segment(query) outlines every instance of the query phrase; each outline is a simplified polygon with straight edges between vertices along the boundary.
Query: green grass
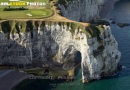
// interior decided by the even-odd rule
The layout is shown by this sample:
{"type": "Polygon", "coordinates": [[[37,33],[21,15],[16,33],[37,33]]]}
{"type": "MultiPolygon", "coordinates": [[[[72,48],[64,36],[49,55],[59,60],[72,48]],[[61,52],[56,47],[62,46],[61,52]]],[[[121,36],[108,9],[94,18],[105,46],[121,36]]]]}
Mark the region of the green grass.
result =
{"type": "Polygon", "coordinates": [[[104,30],[102,26],[100,25],[96,27],[100,30],[100,32],[101,34],[104,30]]]}
{"type": "MultiPolygon", "coordinates": [[[[8,8],[8,6],[0,6],[0,19],[15,19],[20,18],[18,19],[26,18],[24,19],[29,18],[43,18],[51,16],[53,12],[52,11],[52,10],[46,8],[46,6],[42,9],[32,9],[20,11],[3,11],[4,8],[8,8]],[[27,14],[31,14],[33,16],[28,16],[27,14]]],[[[45,2],[47,5],[49,1],[50,0],[21,0],[19,1],[33,2],[45,2]]],[[[0,0],[0,2],[9,2],[9,0],[0,0]]],[[[10,6],[14,8],[16,6],[10,6]]],[[[22,6],[25,7],[26,9],[26,6],[22,6]]]]}
{"type": "Polygon", "coordinates": [[[0,11],[0,18],[3,19],[11,19],[16,18],[14,19],[19,18],[43,18],[48,17],[52,15],[52,11],[49,9],[41,9],[33,10],[35,9],[31,10],[17,11],[3,11],[1,8],[0,11]],[[25,14],[30,14],[33,16],[28,16],[25,14]]]}

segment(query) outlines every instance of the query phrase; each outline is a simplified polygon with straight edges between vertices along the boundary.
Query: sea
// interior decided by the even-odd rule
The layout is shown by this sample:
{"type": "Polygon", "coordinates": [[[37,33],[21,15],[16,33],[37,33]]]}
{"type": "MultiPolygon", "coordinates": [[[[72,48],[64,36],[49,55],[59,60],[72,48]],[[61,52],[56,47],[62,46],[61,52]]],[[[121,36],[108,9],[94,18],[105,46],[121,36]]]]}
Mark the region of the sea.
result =
{"type": "MultiPolygon", "coordinates": [[[[122,65],[122,69],[118,74],[118,75],[108,78],[105,78],[101,80],[97,80],[86,84],[82,84],[81,77],[81,69],[80,67],[75,77],[76,79],[72,82],[61,81],[53,80],[28,80],[30,79],[25,80],[16,86],[13,90],[130,90],[130,26],[128,26],[121,28],[116,25],[118,24],[111,24],[111,27],[112,33],[117,41],[118,42],[118,46],[121,53],[122,54],[120,62],[120,65],[122,65]]],[[[115,18],[114,19],[115,21],[119,23],[129,23],[130,25],[130,0],[119,0],[115,5],[113,10],[104,18],[109,19],[115,18]]]]}

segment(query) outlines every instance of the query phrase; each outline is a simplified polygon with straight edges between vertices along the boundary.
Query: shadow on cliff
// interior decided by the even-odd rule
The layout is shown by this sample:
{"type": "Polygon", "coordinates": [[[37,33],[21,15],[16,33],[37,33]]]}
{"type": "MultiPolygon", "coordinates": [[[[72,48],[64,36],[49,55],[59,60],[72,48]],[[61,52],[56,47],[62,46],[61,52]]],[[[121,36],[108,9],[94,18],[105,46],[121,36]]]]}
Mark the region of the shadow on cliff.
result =
{"type": "MultiPolygon", "coordinates": [[[[23,64],[19,64],[21,63],[20,60],[25,59],[24,57],[30,54],[29,53],[27,54],[26,50],[27,52],[26,48],[20,45],[16,42],[12,40],[8,39],[10,40],[7,39],[6,41],[0,41],[0,61],[2,61],[1,64],[3,66],[7,66],[19,68],[30,67],[31,66],[31,62],[30,64],[26,64],[26,62],[23,66],[23,64]]],[[[28,60],[30,59],[29,57],[28,60]]]]}
{"type": "MultiPolygon", "coordinates": [[[[45,80],[41,79],[28,79],[24,80],[24,81],[20,83],[11,90],[26,90],[24,89],[29,90],[52,90],[57,88],[58,86],[63,85],[71,85],[71,83],[73,84],[73,82],[72,82],[68,82],[67,84],[65,79],[57,80],[43,79],[45,80]]],[[[77,63],[81,62],[81,53],[78,51],[77,51],[74,56],[75,61],[74,59],[75,63],[77,63]]],[[[76,76],[78,74],[80,69],[81,69],[80,64],[79,67],[78,66],[76,70],[75,71],[76,76]]]]}
{"type": "MultiPolygon", "coordinates": [[[[5,37],[2,37],[6,40],[2,40],[1,38],[0,45],[0,54],[1,52],[0,58],[2,62],[1,61],[1,65],[7,66],[11,66],[19,68],[19,67],[22,68],[26,67],[28,68],[43,67],[43,64],[51,64],[52,60],[52,57],[54,57],[58,51],[59,49],[59,47],[57,43],[50,37],[46,39],[47,38],[42,38],[43,37],[39,35],[41,34],[38,34],[38,29],[39,25],[44,26],[45,26],[45,22],[35,21],[20,22],[16,21],[6,21],[1,23],[1,28],[3,32],[5,37]],[[30,47],[26,48],[25,47],[19,44],[21,40],[22,36],[21,36],[20,32],[23,33],[30,34],[30,38],[29,36],[26,38],[29,38],[31,45],[32,56],[29,54],[31,54],[29,48],[30,47]],[[44,57],[41,56],[42,50],[42,48],[45,48],[44,55],[44,57]],[[53,46],[55,43],[55,52],[52,51],[51,46],[53,46]],[[14,40],[15,36],[14,34],[16,34],[20,37],[16,40],[14,40]],[[44,43],[48,41],[50,44],[47,45],[44,43]],[[37,47],[40,41],[41,42],[42,42],[38,48],[37,47]],[[10,39],[10,35],[12,35],[12,40],[10,39]],[[39,37],[41,37],[40,40],[39,37]],[[46,57],[46,61],[45,59],[46,57]],[[21,63],[23,64],[20,64],[21,63]]],[[[51,32],[49,30],[46,34],[46,36],[51,36],[51,32]]],[[[23,41],[23,44],[25,44],[28,39],[27,39],[23,41]]],[[[43,32],[46,30],[42,31],[43,32]]],[[[59,65],[58,62],[57,64],[59,65]]]]}

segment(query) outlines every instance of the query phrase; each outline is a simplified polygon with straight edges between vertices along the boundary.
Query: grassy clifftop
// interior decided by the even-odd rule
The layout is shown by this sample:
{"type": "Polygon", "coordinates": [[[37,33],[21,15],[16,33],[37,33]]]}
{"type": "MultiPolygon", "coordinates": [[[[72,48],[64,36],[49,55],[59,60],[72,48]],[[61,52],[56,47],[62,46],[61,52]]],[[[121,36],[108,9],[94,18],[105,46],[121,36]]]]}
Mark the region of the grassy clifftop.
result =
{"type": "Polygon", "coordinates": [[[75,32],[75,30],[78,30],[78,33],[85,33],[87,37],[97,37],[98,35],[99,34],[103,32],[103,27],[101,25],[95,26],[97,25],[90,25],[86,26],[82,24],[79,22],[70,22],[54,21],[46,21],[38,20],[34,21],[34,20],[23,21],[11,20],[7,20],[9,21],[4,21],[0,23],[0,31],[4,32],[5,33],[21,33],[28,32],[26,33],[30,32],[35,28],[37,31],[39,26],[40,28],[41,26],[45,27],[43,26],[48,25],[50,26],[53,25],[57,25],[57,24],[61,26],[66,26],[71,28],[69,29],[68,29],[73,35],[75,32]]]}
{"type": "MultiPolygon", "coordinates": [[[[49,18],[44,18],[44,21],[43,18],[38,19],[33,17],[31,18],[27,18],[27,17],[23,19],[24,18],[19,19],[21,18],[17,19],[19,18],[15,15],[16,18],[11,19],[7,18],[7,20],[0,20],[0,31],[3,31],[5,33],[9,32],[10,33],[18,33],[31,32],[33,29],[34,28],[38,29],[38,27],[43,26],[47,25],[45,24],[51,25],[55,25],[57,24],[61,26],[65,26],[70,27],[69,31],[73,34],[75,33],[75,30],[78,30],[79,33],[85,33],[87,37],[97,37],[98,35],[99,34],[103,32],[103,30],[102,25],[96,25],[89,23],[78,22],[71,20],[68,19],[60,15],[59,14],[54,2],[57,2],[61,4],[62,3],[64,4],[70,1],[74,1],[72,0],[44,0],[43,3],[44,1],[48,3],[48,1],[51,6],[50,10],[54,12],[48,12],[48,16],[51,15],[49,18]],[[52,15],[50,14],[52,14],[54,15],[52,15]]],[[[39,12],[39,10],[32,10],[35,12],[32,12],[34,15],[35,16],[37,17],[39,13],[46,12],[44,9],[39,12]],[[35,15],[36,12],[37,15],[35,15]]],[[[22,11],[16,11],[20,13],[15,13],[20,16],[21,15],[20,12],[22,11]]],[[[4,13],[0,14],[4,16],[8,15],[9,14],[4,15],[4,13]]],[[[34,0],[33,1],[43,1],[41,0],[34,0]]],[[[26,0],[29,1],[31,1],[32,3],[32,0],[26,0]]],[[[25,12],[27,12],[26,9],[25,12]]],[[[31,11],[31,10],[27,10],[30,11],[31,11]]],[[[11,12],[13,12],[12,10],[11,12]]],[[[16,12],[15,10],[14,12],[16,12]]],[[[10,15],[9,17],[11,17],[10,15]]],[[[11,13],[10,14],[11,16],[11,13]]]]}

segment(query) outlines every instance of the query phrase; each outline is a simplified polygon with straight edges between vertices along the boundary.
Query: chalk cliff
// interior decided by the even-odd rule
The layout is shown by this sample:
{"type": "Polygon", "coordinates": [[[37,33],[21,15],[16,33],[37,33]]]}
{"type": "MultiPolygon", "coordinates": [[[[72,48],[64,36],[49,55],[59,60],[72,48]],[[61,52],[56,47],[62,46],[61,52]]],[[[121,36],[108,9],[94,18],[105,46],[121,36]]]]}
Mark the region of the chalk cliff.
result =
{"type": "Polygon", "coordinates": [[[90,20],[94,18],[99,18],[99,14],[102,9],[104,4],[107,0],[75,0],[69,1],[71,0],[66,0],[66,3],[64,0],[61,2],[60,0],[60,4],[57,6],[60,8],[62,15],[70,19],[78,21],[83,21],[85,22],[90,20]]]}
{"type": "Polygon", "coordinates": [[[109,26],[105,25],[85,25],[78,22],[67,22],[45,21],[40,21],[42,20],[36,21],[18,21],[13,20],[9,21],[4,21],[0,23],[0,65],[10,65],[22,67],[42,67],[46,66],[51,67],[58,66],[66,70],[72,69],[73,65],[73,64],[66,66],[66,62],[70,61],[74,62],[74,54],[79,51],[81,54],[82,59],[81,62],[82,72],[82,76],[83,82],[85,82],[94,79],[99,79],[103,74],[106,75],[113,74],[117,69],[121,54],[118,50],[118,46],[117,42],[113,36],[111,32],[111,30],[109,26]]]}
{"type": "Polygon", "coordinates": [[[57,5],[60,10],[61,14],[66,17],[72,20],[80,21],[85,22],[87,22],[93,19],[99,18],[103,18],[113,9],[114,5],[117,1],[120,1],[118,0],[59,0],[59,1],[58,5],[57,5]]]}

